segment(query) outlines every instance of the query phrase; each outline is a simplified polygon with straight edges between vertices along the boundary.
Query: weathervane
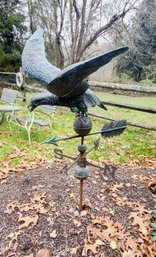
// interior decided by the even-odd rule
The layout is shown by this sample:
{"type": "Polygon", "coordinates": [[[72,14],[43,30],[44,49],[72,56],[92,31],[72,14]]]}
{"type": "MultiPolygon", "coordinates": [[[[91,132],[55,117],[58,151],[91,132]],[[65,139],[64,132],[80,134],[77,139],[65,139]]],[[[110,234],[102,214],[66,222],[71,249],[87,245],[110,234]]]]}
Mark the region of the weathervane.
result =
{"type": "MultiPolygon", "coordinates": [[[[73,126],[74,129],[77,134],[69,137],[57,139],[54,135],[51,139],[45,142],[55,144],[60,141],[72,139],[80,137],[81,139],[81,143],[78,147],[79,154],[75,159],[63,154],[61,150],[55,148],[55,153],[58,158],[68,157],[69,159],[73,159],[73,164],[64,166],[63,171],[66,172],[76,164],[74,176],[80,180],[80,203],[79,210],[83,210],[83,205],[82,201],[83,197],[83,181],[88,177],[89,173],[88,165],[100,168],[99,166],[91,163],[87,160],[87,155],[94,149],[98,148],[100,138],[96,140],[93,147],[87,151],[84,141],[85,137],[97,134],[101,134],[102,137],[109,137],[121,134],[126,127],[126,121],[124,120],[108,123],[103,126],[102,130],[96,132],[90,133],[92,127],[92,123],[88,115],[88,108],[98,106],[101,108],[106,110],[103,102],[89,89],[89,85],[87,82],[87,77],[94,72],[109,62],[115,57],[127,51],[129,47],[123,47],[92,58],[91,59],[73,64],[62,70],[49,63],[46,58],[43,34],[43,30],[39,27],[36,32],[28,39],[23,50],[22,57],[22,65],[26,73],[31,77],[46,86],[47,90],[33,97],[29,105],[29,110],[32,111],[39,105],[52,105],[69,107],[71,111],[76,113],[76,115],[73,126]]],[[[104,171],[108,170],[113,177],[116,170],[110,170],[106,165],[104,171]]]]}
{"type": "Polygon", "coordinates": [[[94,146],[90,149],[87,152],[86,144],[85,146],[84,141],[85,137],[90,136],[97,134],[101,134],[102,138],[106,138],[120,135],[125,129],[127,124],[125,120],[116,121],[108,123],[106,123],[103,127],[101,131],[99,131],[91,133],[90,132],[92,128],[92,124],[90,118],[87,116],[77,115],[74,122],[73,126],[75,131],[78,135],[68,136],[70,137],[61,138],[57,139],[55,135],[50,139],[44,142],[50,144],[56,144],[57,146],[57,142],[63,141],[76,138],[80,138],[82,142],[78,146],[78,150],[79,154],[76,158],[63,154],[62,150],[58,149],[54,149],[55,155],[55,157],[59,159],[63,159],[63,156],[74,161],[70,164],[66,164],[61,171],[67,173],[69,169],[73,168],[73,166],[75,166],[75,170],[74,175],[76,178],[80,180],[80,199],[79,210],[82,211],[83,209],[83,183],[85,179],[89,176],[89,170],[88,166],[92,166],[97,168],[103,171],[104,175],[108,173],[114,178],[115,173],[116,169],[114,166],[111,167],[106,164],[102,167],[92,163],[87,160],[87,155],[94,149],[98,149],[100,138],[99,138],[94,142],[94,146]]]}

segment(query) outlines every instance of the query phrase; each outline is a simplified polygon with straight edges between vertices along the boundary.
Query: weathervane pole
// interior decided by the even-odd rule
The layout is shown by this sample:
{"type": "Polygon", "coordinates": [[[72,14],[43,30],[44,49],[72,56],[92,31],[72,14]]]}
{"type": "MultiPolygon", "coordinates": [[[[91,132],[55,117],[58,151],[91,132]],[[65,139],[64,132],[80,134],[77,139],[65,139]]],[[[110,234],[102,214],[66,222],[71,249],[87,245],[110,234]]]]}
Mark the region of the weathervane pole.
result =
{"type": "Polygon", "coordinates": [[[84,136],[81,136],[81,143],[78,147],[78,150],[80,154],[79,155],[78,165],[75,167],[75,171],[74,176],[78,179],[80,180],[80,194],[79,209],[80,213],[83,209],[83,187],[84,183],[83,181],[88,177],[89,173],[89,171],[87,167],[86,166],[86,146],[84,144],[84,136]]]}
{"type": "Polygon", "coordinates": [[[82,211],[83,209],[83,180],[80,180],[80,198],[79,211],[82,211]]]}
{"type": "MultiPolygon", "coordinates": [[[[80,200],[79,207],[79,211],[82,211],[83,209],[83,181],[81,178],[80,183],[80,200]]],[[[84,141],[84,136],[82,136],[81,139],[81,145],[83,145],[84,141]]],[[[83,155],[80,151],[81,158],[83,155]]]]}

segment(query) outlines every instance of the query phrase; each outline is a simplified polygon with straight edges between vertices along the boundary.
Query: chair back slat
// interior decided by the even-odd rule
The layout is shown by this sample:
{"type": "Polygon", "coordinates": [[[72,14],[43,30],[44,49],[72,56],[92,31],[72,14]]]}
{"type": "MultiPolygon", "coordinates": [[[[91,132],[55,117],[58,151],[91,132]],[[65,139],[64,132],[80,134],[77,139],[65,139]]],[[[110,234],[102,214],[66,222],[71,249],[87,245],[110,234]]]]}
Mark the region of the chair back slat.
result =
{"type": "Polygon", "coordinates": [[[50,113],[54,114],[56,110],[57,106],[45,105],[40,105],[39,107],[44,111],[50,112],[50,113]]]}
{"type": "Polygon", "coordinates": [[[0,100],[1,100],[10,104],[14,104],[18,95],[18,91],[13,90],[5,88],[4,88],[2,92],[2,94],[0,100]]]}

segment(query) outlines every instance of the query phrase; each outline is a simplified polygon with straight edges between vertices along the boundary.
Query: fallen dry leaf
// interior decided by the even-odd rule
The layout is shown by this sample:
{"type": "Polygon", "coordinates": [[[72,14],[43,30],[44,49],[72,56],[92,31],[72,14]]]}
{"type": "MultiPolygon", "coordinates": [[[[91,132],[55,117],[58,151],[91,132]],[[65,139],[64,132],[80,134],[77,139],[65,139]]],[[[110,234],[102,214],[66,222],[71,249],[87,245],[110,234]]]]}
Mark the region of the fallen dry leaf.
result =
{"type": "Polygon", "coordinates": [[[13,242],[17,240],[18,237],[21,233],[21,231],[17,231],[15,232],[13,234],[13,232],[8,235],[8,239],[9,237],[11,239],[9,243],[9,248],[10,248],[13,242]]]}
{"type": "Polygon", "coordinates": [[[44,209],[46,208],[43,206],[37,205],[39,206],[35,206],[38,207],[36,209],[37,213],[46,215],[48,213],[48,209],[44,209]]]}
{"type": "Polygon", "coordinates": [[[106,240],[110,242],[111,242],[115,235],[117,231],[117,225],[115,228],[114,222],[108,218],[97,218],[92,221],[92,225],[91,223],[87,228],[88,233],[87,234],[91,233],[94,237],[94,238],[98,238],[102,240],[106,240]],[[98,228],[97,226],[98,224],[98,228]]]}
{"type": "Polygon", "coordinates": [[[10,214],[16,209],[14,208],[18,208],[18,203],[16,202],[11,202],[13,203],[9,203],[7,206],[7,209],[3,212],[6,213],[10,214]]]}
{"type": "Polygon", "coordinates": [[[102,201],[107,197],[102,194],[98,194],[100,195],[97,195],[98,199],[102,201]]]}
{"type": "Polygon", "coordinates": [[[18,177],[22,177],[26,176],[26,174],[21,172],[17,172],[16,174],[18,177]]]}
{"type": "Polygon", "coordinates": [[[37,194],[33,196],[31,200],[33,201],[31,202],[38,202],[43,203],[44,201],[43,197],[44,199],[46,194],[44,191],[43,193],[37,194]]]}
{"type": "Polygon", "coordinates": [[[36,257],[52,257],[52,255],[50,251],[51,250],[45,249],[41,249],[41,251],[40,249],[36,255],[36,257]]]}
{"type": "Polygon", "coordinates": [[[114,192],[118,191],[120,188],[123,188],[123,183],[118,183],[120,184],[116,183],[114,184],[110,187],[110,189],[113,193],[114,192]]]}
{"type": "Polygon", "coordinates": [[[75,219],[74,218],[73,223],[78,227],[82,226],[81,225],[81,222],[75,219]]]}
{"type": "Polygon", "coordinates": [[[7,208],[4,212],[10,214],[17,209],[21,212],[29,212],[27,211],[32,210],[36,211],[36,214],[47,214],[49,209],[48,210],[47,204],[44,199],[45,193],[40,193],[39,195],[35,195],[30,199],[30,203],[21,204],[17,202],[8,203],[7,208]]]}
{"type": "Polygon", "coordinates": [[[7,144],[6,142],[0,142],[0,147],[1,147],[7,144]]]}
{"type": "Polygon", "coordinates": [[[51,239],[52,238],[56,238],[57,236],[56,230],[53,230],[50,234],[51,239]]]}
{"type": "Polygon", "coordinates": [[[33,228],[37,223],[38,221],[38,215],[36,215],[33,217],[27,216],[23,217],[19,217],[18,222],[22,223],[19,227],[19,229],[26,228],[30,226],[31,224],[33,228]]]}
{"type": "Polygon", "coordinates": [[[89,199],[86,199],[85,201],[85,205],[90,208],[92,208],[92,205],[89,199]]]}
{"type": "Polygon", "coordinates": [[[115,210],[113,209],[109,209],[109,213],[113,215],[114,217],[115,213],[115,210]]]}
{"type": "Polygon", "coordinates": [[[145,205],[142,205],[138,203],[133,203],[133,206],[132,207],[134,211],[138,211],[140,216],[144,215],[143,216],[146,214],[149,214],[149,211],[145,205]]]}
{"type": "Polygon", "coordinates": [[[132,218],[132,224],[139,227],[139,231],[140,230],[142,234],[146,235],[147,233],[147,225],[148,227],[147,221],[148,219],[144,217],[145,218],[140,217],[139,213],[137,212],[132,212],[130,216],[129,217],[131,220],[132,218]]]}
{"type": "Polygon", "coordinates": [[[75,193],[70,193],[70,195],[68,195],[72,198],[75,198],[76,199],[75,193]]]}
{"type": "Polygon", "coordinates": [[[33,207],[32,205],[28,203],[29,204],[24,204],[20,206],[19,204],[18,208],[20,209],[20,211],[28,212],[29,210],[33,210],[34,209],[34,205],[33,207]]]}
{"type": "Polygon", "coordinates": [[[105,207],[104,207],[101,209],[105,212],[109,212],[109,210],[105,207]]]}
{"type": "Polygon", "coordinates": [[[13,151],[14,153],[9,155],[9,159],[12,159],[21,157],[25,155],[25,153],[20,149],[16,147],[12,147],[14,148],[13,151]],[[15,153],[15,151],[16,151],[16,152],[15,153]]]}
{"type": "Polygon", "coordinates": [[[79,249],[79,246],[78,246],[74,248],[72,248],[70,249],[70,253],[71,255],[76,254],[78,249],[79,249]]]}
{"type": "Polygon", "coordinates": [[[118,248],[116,242],[117,241],[112,240],[110,243],[110,247],[114,250],[118,248]]]}
{"type": "Polygon", "coordinates": [[[97,249],[96,248],[101,245],[104,245],[105,243],[99,239],[98,239],[94,242],[96,243],[91,244],[87,243],[87,240],[85,240],[85,244],[83,249],[82,256],[89,256],[87,254],[89,250],[95,254],[97,253],[97,249]]]}
{"type": "Polygon", "coordinates": [[[105,244],[102,240],[98,239],[97,239],[95,243],[96,245],[100,246],[101,245],[105,245],[105,244]]]}
{"type": "Polygon", "coordinates": [[[92,224],[103,224],[103,218],[99,217],[96,218],[92,220],[92,224]]]}
{"type": "Polygon", "coordinates": [[[89,256],[87,254],[90,249],[91,253],[92,251],[94,255],[95,254],[97,253],[96,247],[97,249],[97,245],[95,244],[85,244],[83,249],[82,256],[89,256]]]}
{"type": "Polygon", "coordinates": [[[81,216],[86,216],[87,214],[87,210],[82,210],[84,211],[81,211],[80,215],[81,213],[81,216]]]}
{"type": "Polygon", "coordinates": [[[11,163],[12,159],[22,157],[20,156],[26,155],[24,152],[21,152],[21,149],[17,149],[16,153],[9,156],[9,160],[3,161],[2,166],[2,171],[0,173],[0,180],[6,178],[10,173],[11,172],[18,172],[24,170],[29,170],[34,169],[40,166],[41,168],[41,166],[46,168],[50,168],[51,162],[45,158],[41,157],[34,158],[36,159],[33,161],[28,159],[27,157],[27,155],[25,159],[21,160],[20,164],[16,165],[16,167],[13,167],[11,163]]]}
{"type": "Polygon", "coordinates": [[[119,196],[115,193],[112,193],[111,196],[113,197],[113,201],[117,204],[115,205],[122,206],[123,206],[127,204],[127,200],[125,203],[123,200],[123,198],[117,197],[119,196]]]}
{"type": "Polygon", "coordinates": [[[122,255],[122,257],[134,257],[134,252],[131,250],[127,250],[129,251],[125,251],[122,255]]]}
{"type": "Polygon", "coordinates": [[[133,212],[132,215],[132,219],[134,223],[136,223],[133,228],[135,234],[135,228],[137,232],[139,227],[139,237],[132,236],[128,228],[129,227],[125,228],[122,224],[118,222],[114,222],[107,217],[105,218],[98,217],[92,220],[92,222],[87,228],[87,240],[85,244],[84,251],[85,255],[83,256],[87,256],[87,254],[88,250],[89,250],[96,254],[97,252],[97,246],[108,243],[109,241],[110,247],[110,248],[114,250],[118,248],[120,252],[121,250],[121,255],[124,257],[142,257],[143,252],[147,253],[147,257],[153,257],[156,255],[153,255],[154,251],[154,245],[150,238],[150,230],[145,228],[148,227],[149,222],[147,222],[147,217],[150,221],[148,213],[146,216],[144,212],[143,218],[138,216],[140,215],[137,211],[134,216],[133,212]],[[144,226],[141,230],[140,228],[143,221],[144,226]],[[142,222],[140,220],[138,226],[138,220],[142,218],[142,222]],[[97,240],[101,240],[99,242],[99,244],[97,240]]]}
{"type": "Polygon", "coordinates": [[[130,249],[134,251],[132,252],[137,252],[138,248],[138,246],[137,242],[135,238],[131,236],[130,236],[126,238],[125,243],[124,242],[125,248],[126,250],[130,250],[130,249]]]}
{"type": "Polygon", "coordinates": [[[154,180],[150,182],[146,185],[145,186],[147,189],[148,187],[150,191],[154,194],[156,194],[156,179],[152,179],[154,180]]]}
{"type": "Polygon", "coordinates": [[[150,179],[154,180],[152,179],[154,178],[149,175],[139,174],[141,175],[132,175],[132,178],[138,180],[143,180],[141,181],[148,180],[152,180],[150,179]]]}
{"type": "Polygon", "coordinates": [[[38,185],[36,185],[32,187],[33,191],[36,190],[38,190],[40,188],[44,188],[44,185],[40,184],[38,185]]]}

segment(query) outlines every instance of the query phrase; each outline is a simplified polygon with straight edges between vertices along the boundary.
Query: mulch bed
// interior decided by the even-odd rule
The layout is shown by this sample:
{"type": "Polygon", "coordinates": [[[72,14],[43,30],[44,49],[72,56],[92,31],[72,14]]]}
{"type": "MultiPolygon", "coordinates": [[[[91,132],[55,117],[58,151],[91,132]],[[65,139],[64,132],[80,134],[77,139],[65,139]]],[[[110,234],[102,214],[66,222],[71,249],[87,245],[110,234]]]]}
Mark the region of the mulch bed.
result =
{"type": "MultiPolygon", "coordinates": [[[[126,228],[132,231],[132,222],[129,218],[130,213],[133,212],[133,206],[137,206],[137,203],[149,210],[153,208],[154,204],[152,200],[155,195],[149,189],[147,185],[156,176],[156,170],[152,167],[145,168],[125,166],[117,167],[115,180],[109,175],[107,176],[97,169],[90,168],[90,176],[84,183],[84,209],[80,214],[79,209],[79,181],[75,179],[72,172],[67,175],[59,173],[64,163],[54,162],[51,168],[39,168],[34,170],[15,173],[2,180],[0,186],[0,243],[0,256],[7,257],[13,256],[18,257],[35,256],[39,249],[48,248],[54,257],[73,256],[77,257],[86,256],[98,256],[117,257],[122,256],[120,251],[110,247],[110,242],[106,242],[98,247],[96,253],[89,250],[84,256],[84,244],[88,237],[88,228],[97,217],[108,218],[114,222],[119,222],[126,228]],[[31,222],[30,217],[34,217],[31,222]],[[132,203],[129,205],[125,202],[132,203]]],[[[142,257],[149,256],[143,253],[142,257]]],[[[133,236],[137,236],[133,230],[133,236]]]]}

